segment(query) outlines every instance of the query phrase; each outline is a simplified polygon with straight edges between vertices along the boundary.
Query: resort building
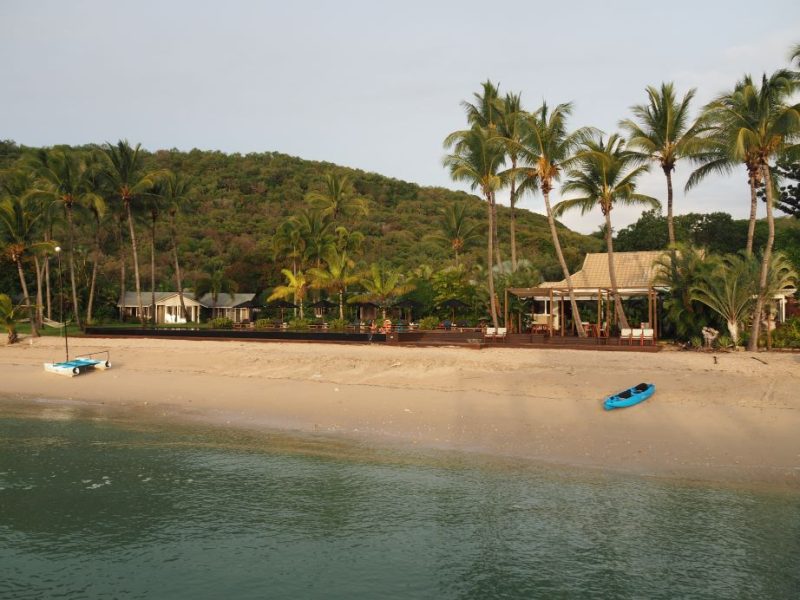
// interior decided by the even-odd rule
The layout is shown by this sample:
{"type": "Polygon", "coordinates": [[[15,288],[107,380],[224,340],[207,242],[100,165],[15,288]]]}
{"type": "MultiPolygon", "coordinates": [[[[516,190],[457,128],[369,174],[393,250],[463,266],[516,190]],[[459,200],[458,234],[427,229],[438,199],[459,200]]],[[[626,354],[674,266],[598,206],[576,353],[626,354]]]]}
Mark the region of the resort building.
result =
{"type": "MultiPolygon", "coordinates": [[[[251,320],[255,297],[255,293],[219,294],[215,302],[210,293],[197,300],[191,292],[184,292],[183,296],[189,322],[199,322],[201,317],[226,317],[237,323],[251,320]]],[[[155,292],[156,324],[182,323],[188,322],[182,313],[179,293],[175,291],[155,292]]],[[[141,292],[143,315],[139,315],[137,295],[135,291],[127,291],[117,304],[118,308],[125,317],[141,317],[146,321],[152,319],[152,295],[150,291],[141,292]]]]}

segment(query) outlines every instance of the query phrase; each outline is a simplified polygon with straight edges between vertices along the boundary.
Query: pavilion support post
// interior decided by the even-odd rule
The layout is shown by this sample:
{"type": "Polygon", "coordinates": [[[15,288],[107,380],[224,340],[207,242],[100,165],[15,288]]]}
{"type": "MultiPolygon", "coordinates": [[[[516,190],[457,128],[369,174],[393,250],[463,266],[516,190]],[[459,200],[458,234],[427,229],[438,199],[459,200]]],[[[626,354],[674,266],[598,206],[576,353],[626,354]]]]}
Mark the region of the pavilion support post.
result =
{"type": "MultiPolygon", "coordinates": [[[[565,333],[566,326],[565,303],[564,297],[562,293],[560,300],[560,324],[559,322],[560,327],[561,337],[564,337],[565,333]]],[[[575,317],[573,314],[573,321],[575,317]]]]}
{"type": "Polygon", "coordinates": [[[598,288],[597,305],[597,325],[596,334],[599,341],[600,335],[601,326],[602,306],[602,290],[598,288]]]}
{"type": "Polygon", "coordinates": [[[549,337],[552,337],[553,333],[553,299],[554,293],[553,295],[553,290],[551,287],[549,294],[548,319],[548,323],[549,337]]]}
{"type": "Polygon", "coordinates": [[[509,303],[508,288],[506,288],[504,295],[504,301],[505,299],[504,306],[504,326],[508,327],[509,323],[509,303]]]}

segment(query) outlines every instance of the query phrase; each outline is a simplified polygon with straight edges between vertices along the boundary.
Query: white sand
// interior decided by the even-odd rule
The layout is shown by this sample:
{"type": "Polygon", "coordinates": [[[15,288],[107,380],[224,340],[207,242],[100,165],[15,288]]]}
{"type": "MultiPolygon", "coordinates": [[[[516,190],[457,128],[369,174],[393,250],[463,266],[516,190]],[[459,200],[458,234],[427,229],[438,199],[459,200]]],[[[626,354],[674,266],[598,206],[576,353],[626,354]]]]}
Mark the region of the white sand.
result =
{"type": "Polygon", "coordinates": [[[63,359],[63,339],[43,338],[0,348],[0,401],[36,398],[77,400],[180,414],[232,425],[335,433],[376,442],[474,451],[554,463],[594,467],[661,476],[723,481],[769,482],[800,489],[800,354],[735,354],[709,354],[682,352],[643,353],[515,349],[413,348],[372,345],[129,339],[70,339],[71,355],[110,348],[113,369],[70,378],[43,372],[42,362],[63,359]],[[643,381],[656,383],[654,398],[634,408],[607,412],[600,407],[603,397],[643,381]]]}

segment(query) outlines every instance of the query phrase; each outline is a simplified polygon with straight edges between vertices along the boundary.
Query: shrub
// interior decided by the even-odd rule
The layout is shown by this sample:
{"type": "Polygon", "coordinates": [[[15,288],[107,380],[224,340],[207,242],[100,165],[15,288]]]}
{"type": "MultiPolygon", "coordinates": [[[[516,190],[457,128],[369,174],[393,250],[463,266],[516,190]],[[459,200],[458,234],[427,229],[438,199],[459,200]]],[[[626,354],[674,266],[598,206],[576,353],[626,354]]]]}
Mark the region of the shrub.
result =
{"type": "Polygon", "coordinates": [[[257,319],[254,323],[254,329],[267,329],[272,327],[272,321],[268,319],[263,318],[257,319]]]}
{"type": "Polygon", "coordinates": [[[789,319],[779,327],[775,329],[772,335],[772,343],[775,348],[800,348],[800,317],[794,317],[789,319]]]}
{"type": "Polygon", "coordinates": [[[211,328],[216,329],[233,329],[233,323],[232,319],[224,317],[219,317],[210,320],[210,324],[211,328]]]}
{"type": "Polygon", "coordinates": [[[347,325],[347,320],[343,319],[331,319],[328,323],[329,328],[334,330],[341,331],[345,329],[347,325]]]}
{"type": "Polygon", "coordinates": [[[305,330],[309,329],[310,324],[309,320],[305,319],[301,319],[296,319],[288,321],[288,328],[295,330],[305,330]]]}
{"type": "Polygon", "coordinates": [[[420,330],[433,330],[437,328],[440,322],[437,316],[429,316],[422,318],[419,322],[419,326],[420,330]]]}
{"type": "Polygon", "coordinates": [[[732,348],[733,344],[732,340],[728,335],[722,334],[716,339],[715,343],[717,347],[723,349],[732,348]]]}

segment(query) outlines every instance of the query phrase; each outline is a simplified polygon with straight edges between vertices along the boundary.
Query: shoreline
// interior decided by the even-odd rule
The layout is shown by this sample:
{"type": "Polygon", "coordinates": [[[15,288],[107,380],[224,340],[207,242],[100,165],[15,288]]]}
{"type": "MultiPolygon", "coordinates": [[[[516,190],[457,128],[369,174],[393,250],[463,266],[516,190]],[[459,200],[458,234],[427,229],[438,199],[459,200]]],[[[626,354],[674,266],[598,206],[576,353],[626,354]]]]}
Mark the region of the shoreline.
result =
{"type": "Polygon", "coordinates": [[[95,407],[130,409],[150,418],[162,413],[174,418],[223,427],[329,435],[389,447],[454,451],[533,461],[541,464],[692,481],[764,485],[800,490],[800,367],[800,355],[760,355],[760,362],[743,353],[716,355],[686,352],[620,354],[580,350],[539,350],[492,348],[478,353],[468,349],[243,342],[76,338],[70,341],[71,353],[111,350],[112,369],[69,378],[43,372],[42,364],[64,351],[59,338],[41,338],[12,346],[0,346],[0,409],[11,401],[49,400],[86,402],[95,407]],[[600,407],[603,396],[646,380],[656,383],[655,397],[634,408],[607,412],[600,407]]]}

